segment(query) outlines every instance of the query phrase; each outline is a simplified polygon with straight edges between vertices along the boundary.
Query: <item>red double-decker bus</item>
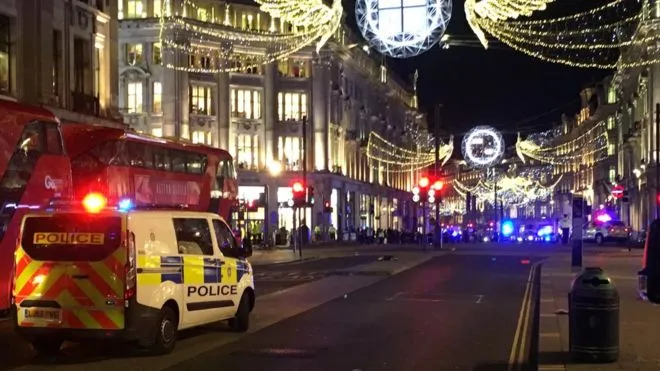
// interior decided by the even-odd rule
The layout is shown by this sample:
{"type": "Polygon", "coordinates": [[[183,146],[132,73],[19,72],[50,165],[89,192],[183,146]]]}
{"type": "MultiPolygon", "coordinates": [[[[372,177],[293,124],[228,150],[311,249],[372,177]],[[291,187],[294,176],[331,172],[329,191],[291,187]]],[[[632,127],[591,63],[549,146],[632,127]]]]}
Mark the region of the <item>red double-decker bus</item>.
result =
{"type": "Polygon", "coordinates": [[[9,315],[14,254],[17,244],[18,232],[23,215],[29,210],[44,207],[54,198],[71,196],[71,167],[63,145],[60,124],[56,116],[46,109],[33,107],[10,101],[0,99],[0,317],[9,315]]]}
{"type": "Polygon", "coordinates": [[[236,203],[238,190],[237,179],[232,157],[228,152],[221,149],[195,144],[191,144],[138,134],[129,130],[82,124],[62,123],[65,147],[71,160],[74,196],[82,196],[94,191],[101,192],[108,197],[108,202],[118,202],[129,197],[138,207],[161,206],[184,206],[194,210],[215,212],[229,221],[232,206],[236,203]]]}

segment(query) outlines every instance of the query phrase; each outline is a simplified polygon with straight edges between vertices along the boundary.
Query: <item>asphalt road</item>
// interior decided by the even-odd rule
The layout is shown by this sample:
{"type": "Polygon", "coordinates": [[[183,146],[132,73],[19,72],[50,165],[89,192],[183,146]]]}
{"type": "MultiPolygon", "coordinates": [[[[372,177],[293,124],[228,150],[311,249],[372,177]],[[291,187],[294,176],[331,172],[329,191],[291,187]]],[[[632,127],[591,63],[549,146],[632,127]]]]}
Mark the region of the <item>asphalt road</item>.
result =
{"type": "MultiPolygon", "coordinates": [[[[235,342],[171,367],[170,370],[214,369],[221,365],[223,369],[284,371],[301,370],[411,370],[506,370],[517,330],[524,295],[533,264],[538,258],[527,259],[523,256],[463,256],[453,255],[434,259],[424,264],[301,314],[282,321],[235,342]]],[[[527,339],[532,337],[520,337],[525,349],[530,349],[527,339]]]]}
{"type": "Polygon", "coordinates": [[[334,257],[308,261],[275,264],[263,266],[254,267],[255,286],[260,296],[279,291],[295,286],[317,280],[328,276],[339,270],[373,262],[379,257],[377,255],[361,256],[334,257]]]}

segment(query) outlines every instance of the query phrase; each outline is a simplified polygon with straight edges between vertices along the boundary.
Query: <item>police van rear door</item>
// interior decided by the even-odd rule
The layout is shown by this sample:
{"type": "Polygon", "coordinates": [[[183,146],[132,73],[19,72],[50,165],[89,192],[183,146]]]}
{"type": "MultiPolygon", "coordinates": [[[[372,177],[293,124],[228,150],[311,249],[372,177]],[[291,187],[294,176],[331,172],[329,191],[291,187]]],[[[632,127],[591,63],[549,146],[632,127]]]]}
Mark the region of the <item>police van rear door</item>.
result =
{"type": "Polygon", "coordinates": [[[56,213],[25,217],[20,244],[17,251],[14,293],[18,309],[17,316],[19,326],[114,330],[124,329],[124,282],[126,259],[123,235],[125,219],[121,214],[107,213],[94,214],[80,213],[56,213]]]}

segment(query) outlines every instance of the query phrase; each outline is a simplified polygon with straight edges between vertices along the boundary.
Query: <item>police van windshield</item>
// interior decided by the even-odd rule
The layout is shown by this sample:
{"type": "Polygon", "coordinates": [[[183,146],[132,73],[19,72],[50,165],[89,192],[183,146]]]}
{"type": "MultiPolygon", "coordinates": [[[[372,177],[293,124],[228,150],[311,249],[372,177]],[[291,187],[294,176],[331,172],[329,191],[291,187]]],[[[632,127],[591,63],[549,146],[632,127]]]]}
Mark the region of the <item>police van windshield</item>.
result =
{"type": "Polygon", "coordinates": [[[33,259],[41,261],[99,261],[104,259],[117,249],[121,243],[121,218],[113,216],[98,216],[74,214],[65,214],[49,217],[28,217],[25,221],[21,242],[23,249],[33,259]]]}

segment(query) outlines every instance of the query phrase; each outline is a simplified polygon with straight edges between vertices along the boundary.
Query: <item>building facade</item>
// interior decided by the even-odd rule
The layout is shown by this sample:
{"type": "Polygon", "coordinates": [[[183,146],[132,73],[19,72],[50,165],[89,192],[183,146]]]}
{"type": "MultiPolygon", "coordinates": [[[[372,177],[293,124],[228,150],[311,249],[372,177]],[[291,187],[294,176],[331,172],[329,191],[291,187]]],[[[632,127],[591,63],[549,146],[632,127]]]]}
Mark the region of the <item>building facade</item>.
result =
{"type": "Polygon", "coordinates": [[[0,0],[0,95],[28,104],[44,106],[52,111],[64,121],[73,121],[106,125],[121,125],[121,117],[118,110],[118,88],[116,82],[118,77],[116,1],[107,0],[0,0]]]}
{"type": "Polygon", "coordinates": [[[331,225],[343,232],[362,227],[383,228],[404,228],[404,218],[409,217],[409,190],[416,174],[388,172],[387,167],[368,159],[366,155],[369,133],[373,131],[395,143],[399,140],[405,123],[411,121],[426,131],[425,117],[419,114],[412,89],[393,75],[357,41],[346,27],[342,27],[318,53],[311,47],[302,49],[286,58],[268,63],[250,63],[250,54],[256,59],[266,50],[258,43],[242,43],[240,52],[246,54],[242,63],[232,62],[232,71],[200,72],[200,66],[221,64],[227,61],[164,52],[163,46],[161,17],[176,13],[188,22],[218,31],[229,28],[245,35],[275,34],[290,30],[290,25],[272,18],[253,5],[221,1],[174,2],[167,9],[160,0],[121,0],[119,4],[120,71],[119,76],[120,106],[127,124],[139,131],[157,136],[173,137],[227,149],[234,157],[238,168],[239,198],[250,200],[265,194],[265,205],[247,215],[250,220],[262,223],[268,232],[280,227],[293,228],[293,212],[287,203],[292,198],[291,183],[301,179],[304,164],[308,172],[308,185],[314,188],[314,206],[306,209],[306,225],[325,228],[331,225]],[[323,203],[329,201],[333,212],[324,213],[323,203]]]}

